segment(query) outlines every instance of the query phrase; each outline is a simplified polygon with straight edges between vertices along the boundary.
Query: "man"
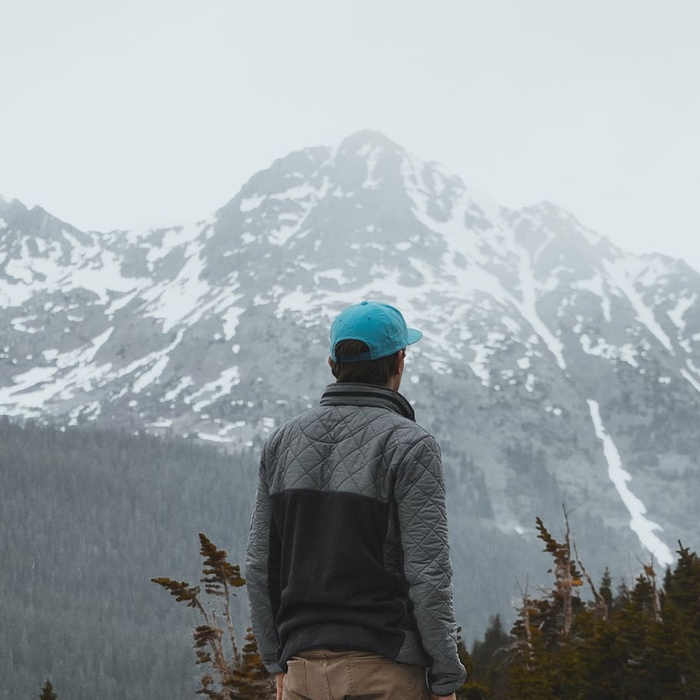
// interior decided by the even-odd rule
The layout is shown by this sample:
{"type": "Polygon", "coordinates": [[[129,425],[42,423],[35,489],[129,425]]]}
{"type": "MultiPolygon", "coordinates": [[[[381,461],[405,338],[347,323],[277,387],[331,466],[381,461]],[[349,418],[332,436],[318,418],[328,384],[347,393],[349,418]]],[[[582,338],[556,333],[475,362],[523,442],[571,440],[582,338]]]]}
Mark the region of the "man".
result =
{"type": "Polygon", "coordinates": [[[407,327],[401,312],[385,303],[365,302],[345,309],[331,325],[329,365],[337,381],[326,389],[318,406],[273,431],[263,447],[258,488],[247,551],[247,577],[253,625],[266,668],[277,676],[277,700],[376,698],[384,700],[452,697],[466,676],[457,654],[443,479],[439,448],[434,438],[415,423],[413,408],[398,391],[404,372],[406,347],[421,339],[422,332],[407,327]]]}

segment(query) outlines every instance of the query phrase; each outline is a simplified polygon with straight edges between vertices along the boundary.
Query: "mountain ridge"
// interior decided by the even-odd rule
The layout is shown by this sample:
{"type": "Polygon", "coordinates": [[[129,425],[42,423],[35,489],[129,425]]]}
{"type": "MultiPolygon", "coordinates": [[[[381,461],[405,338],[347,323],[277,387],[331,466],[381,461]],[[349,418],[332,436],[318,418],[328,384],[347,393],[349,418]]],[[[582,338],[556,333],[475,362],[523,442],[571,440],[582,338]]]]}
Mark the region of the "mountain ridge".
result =
{"type": "Polygon", "coordinates": [[[581,514],[585,539],[607,541],[615,551],[642,548],[668,564],[671,541],[698,539],[692,511],[699,494],[695,456],[700,438],[696,419],[700,397],[700,274],[682,261],[659,255],[631,255],[580,223],[574,215],[546,201],[516,211],[498,205],[431,161],[423,161],[376,132],[363,130],[333,148],[318,147],[292,152],[251,177],[233,198],[210,215],[186,225],[103,233],[82,232],[36,208],[0,223],[0,312],[9,336],[0,346],[0,409],[8,415],[68,424],[91,423],[184,435],[226,446],[256,446],[279,423],[314,403],[331,378],[325,366],[328,324],[342,306],[370,297],[395,303],[426,338],[411,349],[404,392],[414,403],[420,420],[439,438],[446,456],[446,477],[466,512],[458,517],[459,526],[470,527],[469,513],[484,513],[480,527],[529,538],[535,515],[558,519],[562,502],[581,514]],[[665,539],[655,522],[675,534],[665,539]]]}

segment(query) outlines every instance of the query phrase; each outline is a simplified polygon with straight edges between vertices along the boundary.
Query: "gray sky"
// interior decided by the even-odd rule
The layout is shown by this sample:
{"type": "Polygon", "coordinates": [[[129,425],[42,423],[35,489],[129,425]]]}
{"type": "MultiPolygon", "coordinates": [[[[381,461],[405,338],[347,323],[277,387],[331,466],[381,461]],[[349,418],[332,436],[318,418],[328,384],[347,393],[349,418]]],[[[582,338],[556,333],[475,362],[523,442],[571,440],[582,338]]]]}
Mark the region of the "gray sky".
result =
{"type": "Polygon", "coordinates": [[[375,128],[422,158],[438,161],[502,205],[521,206],[546,199],[565,208],[622,247],[635,252],[656,251],[684,258],[700,270],[700,225],[697,213],[700,189],[700,3],[695,0],[356,0],[343,2],[328,0],[0,0],[0,194],[45,208],[78,227],[102,230],[197,220],[227,202],[251,175],[293,149],[336,142],[362,128],[375,128]]]}

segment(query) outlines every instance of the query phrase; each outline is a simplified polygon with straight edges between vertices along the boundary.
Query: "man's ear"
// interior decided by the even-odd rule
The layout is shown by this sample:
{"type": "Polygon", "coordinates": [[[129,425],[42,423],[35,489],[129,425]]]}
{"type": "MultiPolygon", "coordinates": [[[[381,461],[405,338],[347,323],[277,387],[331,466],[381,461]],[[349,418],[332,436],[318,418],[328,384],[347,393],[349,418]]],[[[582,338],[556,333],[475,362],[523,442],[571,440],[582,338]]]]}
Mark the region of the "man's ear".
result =
{"type": "Polygon", "coordinates": [[[399,350],[398,355],[396,369],[396,374],[402,375],[403,373],[405,362],[405,358],[406,354],[405,350],[399,350]]]}
{"type": "Polygon", "coordinates": [[[333,361],[331,356],[329,354],[328,359],[328,364],[331,369],[333,365],[333,361]]]}

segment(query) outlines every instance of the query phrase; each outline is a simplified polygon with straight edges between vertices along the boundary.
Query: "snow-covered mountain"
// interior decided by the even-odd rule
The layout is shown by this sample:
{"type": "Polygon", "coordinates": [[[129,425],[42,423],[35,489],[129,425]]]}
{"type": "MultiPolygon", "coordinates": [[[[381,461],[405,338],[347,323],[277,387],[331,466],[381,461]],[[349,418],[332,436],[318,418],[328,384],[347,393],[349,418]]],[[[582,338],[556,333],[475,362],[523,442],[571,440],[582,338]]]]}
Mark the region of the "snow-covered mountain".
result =
{"type": "MultiPolygon", "coordinates": [[[[700,533],[695,517],[700,496],[698,454],[700,446],[700,274],[681,261],[658,255],[634,256],[579,223],[574,216],[547,202],[515,211],[497,205],[436,164],[418,159],[378,133],[366,131],[352,135],[335,148],[318,147],[292,153],[252,177],[234,198],[214,214],[192,224],[155,229],[101,233],[80,231],[43,210],[0,199],[0,410],[3,414],[69,424],[89,422],[189,435],[234,446],[255,445],[278,423],[314,402],[331,377],[325,364],[329,321],[343,306],[369,297],[396,303],[426,339],[410,349],[405,394],[414,402],[419,420],[441,439],[455,520],[473,532],[488,526],[509,538],[530,537],[535,514],[560,524],[562,503],[575,514],[579,536],[600,548],[601,563],[641,545],[663,563],[670,562],[677,538],[696,548],[700,533]]],[[[473,557],[459,540],[455,556],[473,557]]]]}

